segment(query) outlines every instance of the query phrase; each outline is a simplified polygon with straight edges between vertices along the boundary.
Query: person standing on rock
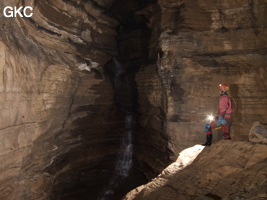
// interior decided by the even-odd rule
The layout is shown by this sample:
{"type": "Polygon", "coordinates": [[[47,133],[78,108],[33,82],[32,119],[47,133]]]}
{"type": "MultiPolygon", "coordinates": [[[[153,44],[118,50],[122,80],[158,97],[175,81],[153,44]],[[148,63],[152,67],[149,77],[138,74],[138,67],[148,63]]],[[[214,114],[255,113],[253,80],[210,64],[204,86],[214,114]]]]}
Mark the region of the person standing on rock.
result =
{"type": "Polygon", "coordinates": [[[209,124],[206,124],[205,128],[207,140],[205,144],[202,145],[209,146],[210,146],[212,141],[212,129],[214,129],[220,127],[222,128],[223,134],[225,140],[230,140],[230,129],[232,121],[232,102],[229,96],[230,95],[229,90],[229,86],[225,84],[220,84],[219,87],[220,93],[219,110],[216,120],[212,120],[209,124]]]}

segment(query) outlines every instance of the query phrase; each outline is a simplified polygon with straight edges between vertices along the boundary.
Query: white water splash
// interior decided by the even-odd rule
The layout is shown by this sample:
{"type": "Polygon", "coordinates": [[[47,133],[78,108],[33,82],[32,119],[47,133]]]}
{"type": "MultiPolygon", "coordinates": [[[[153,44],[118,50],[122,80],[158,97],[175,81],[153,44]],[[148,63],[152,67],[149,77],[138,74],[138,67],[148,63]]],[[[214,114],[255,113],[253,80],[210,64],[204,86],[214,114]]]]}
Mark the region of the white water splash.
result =
{"type": "Polygon", "coordinates": [[[117,160],[115,170],[115,172],[123,177],[127,177],[131,168],[132,164],[132,132],[133,131],[129,130],[123,135],[123,137],[121,141],[121,148],[123,149],[123,153],[121,154],[117,160]]]}

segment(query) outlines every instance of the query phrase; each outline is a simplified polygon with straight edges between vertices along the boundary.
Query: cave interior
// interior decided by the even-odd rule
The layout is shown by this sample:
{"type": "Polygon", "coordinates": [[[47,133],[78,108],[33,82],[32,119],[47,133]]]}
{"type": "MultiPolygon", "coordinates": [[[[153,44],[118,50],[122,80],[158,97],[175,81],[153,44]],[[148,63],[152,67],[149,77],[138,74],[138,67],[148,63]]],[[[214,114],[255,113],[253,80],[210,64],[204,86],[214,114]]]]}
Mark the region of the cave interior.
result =
{"type": "MultiPolygon", "coordinates": [[[[29,18],[7,18],[0,16],[0,64],[1,82],[0,159],[3,164],[0,170],[3,175],[0,179],[0,199],[12,200],[18,199],[81,200],[85,199],[108,200],[122,199],[129,191],[152,180],[166,167],[175,160],[181,151],[205,140],[204,130],[206,115],[218,112],[218,83],[229,83],[235,109],[232,128],[232,141],[248,141],[249,131],[254,121],[259,121],[266,125],[267,121],[267,66],[267,41],[266,32],[267,2],[262,0],[250,1],[236,0],[210,1],[169,0],[13,0],[0,2],[1,9],[7,6],[33,6],[33,16],[29,18]]],[[[214,142],[222,140],[221,130],[216,130],[213,138],[214,142]]]]}

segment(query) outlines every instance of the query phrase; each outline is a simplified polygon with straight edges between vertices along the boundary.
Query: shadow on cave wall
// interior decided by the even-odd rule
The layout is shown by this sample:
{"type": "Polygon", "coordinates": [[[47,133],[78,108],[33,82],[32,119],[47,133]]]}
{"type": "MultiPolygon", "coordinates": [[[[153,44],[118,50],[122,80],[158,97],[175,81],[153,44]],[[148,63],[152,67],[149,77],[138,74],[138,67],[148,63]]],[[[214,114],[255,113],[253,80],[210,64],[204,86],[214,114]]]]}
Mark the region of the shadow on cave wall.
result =
{"type": "Polygon", "coordinates": [[[231,130],[232,134],[235,137],[232,139],[240,141],[248,140],[247,134],[242,134],[241,129],[242,131],[242,123],[243,119],[242,116],[243,108],[241,99],[240,94],[240,87],[236,84],[231,84],[230,87],[230,93],[232,97],[233,116],[233,122],[231,130]]]}

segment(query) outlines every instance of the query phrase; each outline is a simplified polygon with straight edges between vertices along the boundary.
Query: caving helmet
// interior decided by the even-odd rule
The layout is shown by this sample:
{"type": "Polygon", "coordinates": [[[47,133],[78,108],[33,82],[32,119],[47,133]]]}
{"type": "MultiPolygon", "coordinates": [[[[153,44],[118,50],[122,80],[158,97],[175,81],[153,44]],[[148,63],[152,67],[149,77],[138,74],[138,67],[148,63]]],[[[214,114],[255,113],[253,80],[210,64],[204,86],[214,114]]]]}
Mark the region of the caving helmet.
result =
{"type": "Polygon", "coordinates": [[[219,88],[220,90],[225,92],[228,91],[229,91],[229,86],[226,84],[219,84],[219,88]]]}

